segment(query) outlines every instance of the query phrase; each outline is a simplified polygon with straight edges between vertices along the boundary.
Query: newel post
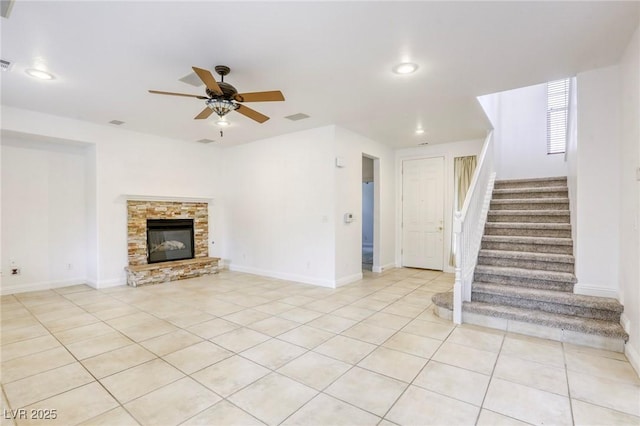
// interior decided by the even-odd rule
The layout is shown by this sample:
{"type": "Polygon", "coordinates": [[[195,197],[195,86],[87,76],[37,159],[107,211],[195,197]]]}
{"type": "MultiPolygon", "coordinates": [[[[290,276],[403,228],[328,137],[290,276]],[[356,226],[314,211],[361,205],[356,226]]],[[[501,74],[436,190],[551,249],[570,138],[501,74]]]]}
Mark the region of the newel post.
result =
{"type": "Polygon", "coordinates": [[[463,228],[462,215],[460,211],[456,211],[454,215],[453,227],[454,239],[455,276],[453,292],[453,322],[456,324],[462,324],[462,296],[463,292],[462,285],[462,269],[464,245],[462,243],[462,230],[463,228]]]}

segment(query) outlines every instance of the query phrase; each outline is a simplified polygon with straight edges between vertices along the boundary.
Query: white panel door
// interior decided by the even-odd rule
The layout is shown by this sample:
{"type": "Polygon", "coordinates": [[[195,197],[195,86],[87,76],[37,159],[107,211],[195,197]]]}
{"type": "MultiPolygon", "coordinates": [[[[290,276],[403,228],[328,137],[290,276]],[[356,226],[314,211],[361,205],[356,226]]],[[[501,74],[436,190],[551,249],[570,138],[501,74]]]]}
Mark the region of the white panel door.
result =
{"type": "Polygon", "coordinates": [[[443,236],[444,204],[444,157],[402,161],[402,266],[438,270],[443,270],[444,240],[443,236]]]}

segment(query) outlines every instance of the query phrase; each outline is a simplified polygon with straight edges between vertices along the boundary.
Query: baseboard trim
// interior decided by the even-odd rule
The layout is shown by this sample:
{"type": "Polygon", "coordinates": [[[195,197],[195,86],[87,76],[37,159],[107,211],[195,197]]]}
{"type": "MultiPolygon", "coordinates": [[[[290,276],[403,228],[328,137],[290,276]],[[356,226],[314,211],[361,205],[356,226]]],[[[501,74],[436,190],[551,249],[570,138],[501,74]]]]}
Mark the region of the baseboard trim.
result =
{"type": "Polygon", "coordinates": [[[396,268],[396,263],[394,262],[384,265],[380,266],[378,265],[374,265],[372,268],[372,272],[379,273],[381,273],[390,269],[392,269],[396,268]]]}
{"type": "Polygon", "coordinates": [[[117,279],[103,280],[98,281],[96,289],[103,289],[120,286],[126,285],[126,281],[122,279],[118,278],[117,279]]]}
{"type": "Polygon", "coordinates": [[[579,283],[574,286],[574,293],[582,295],[602,297],[613,298],[619,300],[618,293],[616,290],[582,284],[579,283]]]}
{"type": "Polygon", "coordinates": [[[0,291],[0,295],[5,295],[36,291],[48,290],[58,288],[88,283],[85,277],[80,278],[76,278],[64,280],[45,281],[34,283],[20,284],[11,286],[3,285],[0,291]]]}
{"type": "Polygon", "coordinates": [[[343,286],[360,280],[364,277],[363,276],[362,272],[354,274],[344,277],[337,279],[335,283],[335,287],[338,287],[343,286]]]}
{"type": "Polygon", "coordinates": [[[257,275],[273,278],[281,279],[324,287],[332,288],[336,288],[336,281],[334,280],[320,279],[312,277],[269,270],[268,270],[230,263],[228,265],[230,271],[242,272],[257,275]]]}
{"type": "Polygon", "coordinates": [[[628,342],[627,342],[625,346],[625,352],[624,350],[625,355],[639,377],[640,377],[640,354],[637,349],[628,342]]]}

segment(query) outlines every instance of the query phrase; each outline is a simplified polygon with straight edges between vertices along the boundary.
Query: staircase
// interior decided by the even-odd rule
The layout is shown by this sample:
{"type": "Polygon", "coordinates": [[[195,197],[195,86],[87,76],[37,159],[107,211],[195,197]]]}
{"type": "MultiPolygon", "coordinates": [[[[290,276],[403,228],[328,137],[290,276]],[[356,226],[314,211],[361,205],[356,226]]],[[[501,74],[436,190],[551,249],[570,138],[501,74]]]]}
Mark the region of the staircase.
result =
{"type": "MultiPolygon", "coordinates": [[[[623,351],[628,337],[620,325],[620,316],[624,307],[614,299],[573,294],[575,278],[567,182],[565,177],[536,179],[496,181],[474,276],[471,301],[463,303],[463,321],[506,329],[517,332],[613,350],[623,351]]],[[[434,296],[433,301],[437,306],[451,308],[452,294],[441,293],[434,296]]]]}

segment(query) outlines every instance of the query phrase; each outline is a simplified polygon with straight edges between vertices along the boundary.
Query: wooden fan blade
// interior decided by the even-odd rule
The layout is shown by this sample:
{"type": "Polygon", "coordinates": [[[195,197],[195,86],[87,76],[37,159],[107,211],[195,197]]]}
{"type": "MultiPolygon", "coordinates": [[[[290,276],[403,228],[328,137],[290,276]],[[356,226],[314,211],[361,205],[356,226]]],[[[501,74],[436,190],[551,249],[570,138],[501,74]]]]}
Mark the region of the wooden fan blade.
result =
{"type": "Polygon", "coordinates": [[[236,94],[234,98],[236,101],[243,102],[256,102],[279,101],[284,101],[285,99],[281,91],[266,91],[262,92],[256,92],[248,93],[236,94]]]}
{"type": "Polygon", "coordinates": [[[239,107],[234,111],[236,111],[244,115],[249,118],[254,120],[260,123],[264,123],[266,121],[270,118],[250,108],[243,105],[239,105],[239,107]]]}
{"type": "Polygon", "coordinates": [[[169,92],[159,91],[153,90],[149,90],[149,93],[155,94],[170,95],[177,96],[192,97],[200,99],[208,99],[207,97],[199,95],[185,94],[181,93],[169,92]]]}
{"type": "Polygon", "coordinates": [[[207,88],[218,95],[223,95],[223,93],[216,81],[211,72],[205,69],[198,68],[196,67],[192,67],[193,70],[205,84],[207,88]]]}
{"type": "Polygon", "coordinates": [[[209,117],[213,112],[213,110],[207,107],[198,114],[194,119],[205,119],[209,117]]]}

